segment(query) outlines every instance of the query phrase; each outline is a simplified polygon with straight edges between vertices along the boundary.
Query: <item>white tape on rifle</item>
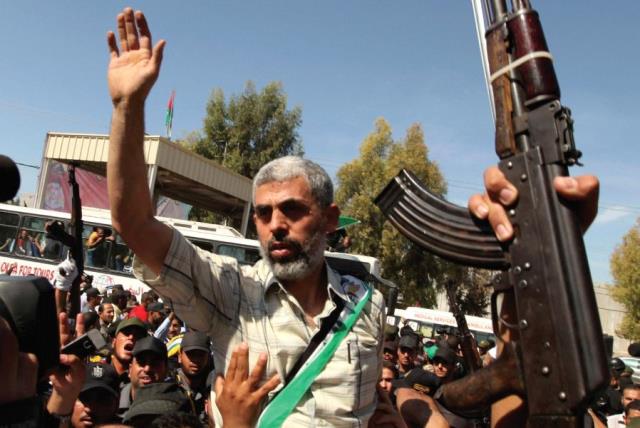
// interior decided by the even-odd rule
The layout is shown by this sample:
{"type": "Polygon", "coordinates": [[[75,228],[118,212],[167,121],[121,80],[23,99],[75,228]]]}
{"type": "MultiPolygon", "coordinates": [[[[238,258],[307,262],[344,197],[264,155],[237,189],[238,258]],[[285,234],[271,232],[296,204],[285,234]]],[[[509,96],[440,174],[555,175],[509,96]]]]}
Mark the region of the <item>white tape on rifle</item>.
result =
{"type": "Polygon", "coordinates": [[[523,56],[511,63],[503,67],[494,73],[490,77],[490,82],[492,83],[499,77],[510,72],[512,70],[518,67],[528,61],[538,58],[546,58],[553,61],[553,56],[547,51],[536,51],[531,53],[530,53],[523,56]]]}

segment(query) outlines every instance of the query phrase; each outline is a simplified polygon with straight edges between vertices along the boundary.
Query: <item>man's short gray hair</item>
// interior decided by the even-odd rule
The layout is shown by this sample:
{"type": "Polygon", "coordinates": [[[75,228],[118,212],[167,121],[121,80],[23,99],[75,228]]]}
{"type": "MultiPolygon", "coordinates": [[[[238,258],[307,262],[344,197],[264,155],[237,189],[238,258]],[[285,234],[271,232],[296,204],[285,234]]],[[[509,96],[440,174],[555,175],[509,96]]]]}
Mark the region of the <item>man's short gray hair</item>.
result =
{"type": "Polygon", "coordinates": [[[298,177],[302,177],[307,181],[312,195],[320,207],[324,208],[330,205],[333,201],[333,185],[331,179],[325,170],[320,166],[314,162],[297,156],[287,156],[273,160],[261,167],[253,179],[252,200],[255,206],[255,197],[257,187],[263,184],[290,180],[298,177]]]}

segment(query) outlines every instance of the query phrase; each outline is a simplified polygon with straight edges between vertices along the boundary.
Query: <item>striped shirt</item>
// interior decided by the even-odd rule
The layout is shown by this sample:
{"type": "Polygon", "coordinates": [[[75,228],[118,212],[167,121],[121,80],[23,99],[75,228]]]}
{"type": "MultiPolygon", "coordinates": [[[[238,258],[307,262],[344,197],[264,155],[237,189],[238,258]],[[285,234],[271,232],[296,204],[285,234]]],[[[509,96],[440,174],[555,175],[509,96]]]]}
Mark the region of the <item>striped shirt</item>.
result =
{"type": "MultiPolygon", "coordinates": [[[[283,380],[306,348],[311,338],[319,329],[320,321],[329,315],[335,307],[334,301],[328,298],[322,311],[314,320],[315,327],[307,323],[301,306],[274,277],[268,265],[262,260],[252,267],[240,267],[235,259],[207,252],[191,244],[178,232],[174,230],[172,241],[161,272],[158,277],[136,258],[133,265],[136,277],[149,285],[172,307],[177,316],[193,329],[208,332],[212,340],[215,366],[218,373],[223,373],[236,345],[246,341],[249,347],[249,363],[252,368],[261,352],[269,354],[267,374],[277,373],[283,380]]],[[[380,292],[375,289],[371,299],[365,306],[360,316],[331,359],[285,422],[284,426],[295,427],[365,427],[376,406],[376,386],[381,368],[382,356],[382,340],[385,318],[384,302],[380,292]]],[[[339,274],[327,266],[328,289],[337,297],[349,302],[349,287],[358,287],[355,278],[345,282],[339,274]]]]}

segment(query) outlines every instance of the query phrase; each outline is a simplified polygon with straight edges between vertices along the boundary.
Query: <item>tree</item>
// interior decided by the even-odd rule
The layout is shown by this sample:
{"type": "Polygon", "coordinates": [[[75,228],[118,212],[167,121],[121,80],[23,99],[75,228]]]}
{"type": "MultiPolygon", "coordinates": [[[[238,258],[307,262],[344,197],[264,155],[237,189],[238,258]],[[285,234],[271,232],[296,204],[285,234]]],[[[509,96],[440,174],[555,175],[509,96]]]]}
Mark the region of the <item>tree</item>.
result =
{"type": "MultiPolygon", "coordinates": [[[[468,287],[470,283],[477,284],[467,268],[451,264],[419,248],[399,233],[384,217],[378,208],[374,205],[373,200],[388,182],[403,168],[409,169],[433,192],[441,196],[446,193],[446,184],[437,164],[428,158],[428,149],[424,142],[424,132],[419,124],[411,125],[402,141],[393,141],[390,125],[383,118],[376,120],[374,131],[366,137],[360,148],[360,156],[351,162],[343,165],[337,173],[336,201],[344,214],[358,219],[362,223],[351,228],[350,233],[353,243],[350,251],[374,256],[380,259],[384,276],[395,282],[400,287],[405,305],[433,306],[435,302],[436,288],[443,287],[445,276],[459,279],[458,284],[468,287]]],[[[481,313],[486,305],[486,295],[474,289],[462,293],[465,308],[472,313],[481,313]],[[480,306],[472,308],[474,304],[480,306]]]]}
{"type": "Polygon", "coordinates": [[[287,111],[287,98],[280,82],[271,82],[258,94],[252,81],[248,81],[241,96],[231,96],[227,104],[222,89],[214,90],[207,104],[202,137],[196,140],[192,145],[193,151],[207,158],[216,160],[228,168],[252,179],[262,165],[278,157],[289,155],[303,155],[302,144],[297,130],[301,123],[301,107],[296,107],[287,111]]]}
{"type": "Polygon", "coordinates": [[[451,278],[457,286],[455,296],[461,311],[466,315],[471,315],[483,317],[489,314],[488,308],[490,296],[490,290],[489,286],[492,285],[493,273],[492,271],[460,266],[452,268],[451,278]]]}
{"type": "Polygon", "coordinates": [[[611,256],[610,265],[612,274],[614,281],[612,292],[614,299],[621,303],[627,310],[617,332],[618,334],[627,339],[634,341],[640,340],[640,218],[636,223],[627,233],[623,238],[622,242],[614,251],[611,256]]]}
{"type": "MultiPolygon", "coordinates": [[[[251,179],[263,164],[282,156],[303,154],[302,143],[297,130],[301,123],[301,107],[295,107],[287,111],[287,97],[280,82],[270,82],[259,94],[250,80],[245,86],[244,92],[237,96],[231,96],[227,104],[223,91],[218,88],[213,91],[207,104],[203,132],[193,132],[186,136],[179,144],[209,159],[215,160],[224,166],[251,179]]],[[[198,207],[192,207],[188,219],[212,223],[229,223],[230,219],[198,207]]],[[[255,234],[250,224],[249,236],[255,234]]]]}

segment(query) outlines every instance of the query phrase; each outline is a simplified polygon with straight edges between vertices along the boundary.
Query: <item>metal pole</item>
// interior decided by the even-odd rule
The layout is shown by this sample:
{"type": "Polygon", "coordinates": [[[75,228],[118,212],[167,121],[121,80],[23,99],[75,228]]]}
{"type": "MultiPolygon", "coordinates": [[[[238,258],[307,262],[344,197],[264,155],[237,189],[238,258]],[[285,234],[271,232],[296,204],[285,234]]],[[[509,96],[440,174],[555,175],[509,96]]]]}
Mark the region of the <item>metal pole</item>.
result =
{"type": "Polygon", "coordinates": [[[483,0],[471,0],[472,9],[473,9],[476,28],[476,34],[479,46],[482,63],[484,79],[485,80],[487,92],[490,104],[492,119],[495,124],[495,110],[493,92],[492,86],[489,79],[490,73],[485,34],[488,21],[487,12],[483,6],[483,0]]]}

